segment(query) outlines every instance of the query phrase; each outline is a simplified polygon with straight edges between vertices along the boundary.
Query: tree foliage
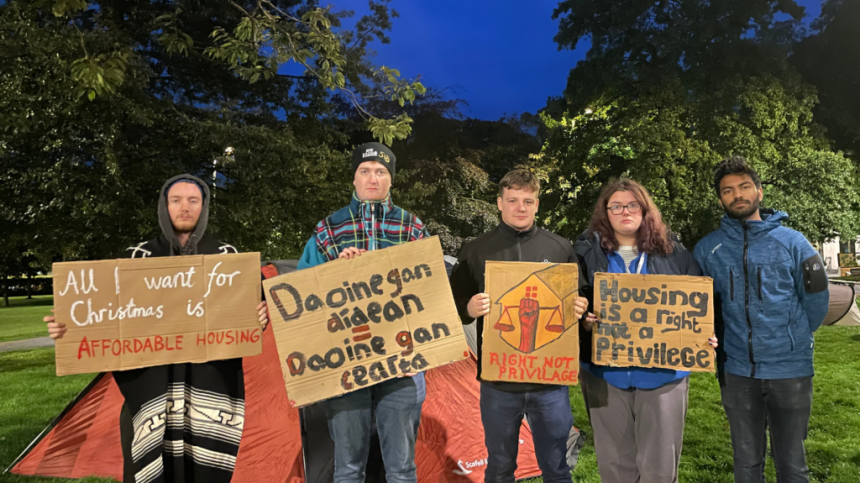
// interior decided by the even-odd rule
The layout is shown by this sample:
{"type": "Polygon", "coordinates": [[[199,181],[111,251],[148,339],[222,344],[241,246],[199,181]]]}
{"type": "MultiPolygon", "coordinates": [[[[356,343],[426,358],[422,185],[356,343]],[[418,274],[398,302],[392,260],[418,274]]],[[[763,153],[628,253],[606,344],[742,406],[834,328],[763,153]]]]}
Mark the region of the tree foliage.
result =
{"type": "MultiPolygon", "coordinates": [[[[394,70],[372,67],[368,45],[372,39],[384,40],[394,14],[386,2],[371,2],[372,10],[350,30],[339,27],[341,21],[353,13],[319,9],[314,1],[246,2],[204,2],[188,0],[169,2],[103,0],[94,4],[77,1],[20,0],[0,4],[0,111],[0,222],[4,260],[33,256],[41,268],[58,259],[113,258],[119,248],[158,234],[155,207],[162,181],[184,171],[209,181],[213,194],[210,231],[245,250],[257,250],[272,258],[297,257],[312,225],[343,203],[330,193],[350,191],[348,165],[349,139],[337,127],[341,117],[331,89],[359,99],[380,74],[386,76],[380,87],[391,97],[413,99],[423,90],[419,83],[402,81],[394,70]],[[282,75],[276,66],[290,55],[306,64],[307,75],[282,75]],[[287,34],[298,50],[286,51],[287,34]],[[232,48],[239,52],[235,57],[222,55],[232,48]],[[257,79],[249,69],[263,73],[257,79]]],[[[405,135],[406,118],[370,117],[366,109],[360,111],[362,128],[395,127],[384,139],[405,135]]],[[[0,271],[10,271],[11,260],[0,271]]]]}
{"type": "Polygon", "coordinates": [[[797,35],[803,11],[794,1],[741,0],[722,2],[597,2],[570,0],[561,2],[555,12],[561,26],[556,39],[560,46],[573,48],[586,36],[593,42],[585,59],[571,71],[564,97],[550,105],[544,117],[550,132],[543,152],[555,168],[551,196],[557,208],[545,220],[572,238],[586,227],[601,186],[612,177],[629,176],[648,187],[672,229],[689,245],[716,227],[721,212],[712,185],[714,164],[731,155],[744,155],[767,181],[764,204],[792,214],[789,224],[818,242],[838,234],[853,235],[860,231],[855,172],[840,154],[829,153],[821,128],[813,121],[816,92],[785,59],[797,35]]]}
{"type": "Polygon", "coordinates": [[[817,31],[815,35],[808,36],[795,47],[791,60],[806,80],[816,87],[820,102],[814,109],[816,121],[826,127],[828,137],[832,142],[834,148],[845,152],[860,165],[860,68],[860,28],[860,1],[829,0],[824,3],[820,17],[811,24],[817,31]]]}

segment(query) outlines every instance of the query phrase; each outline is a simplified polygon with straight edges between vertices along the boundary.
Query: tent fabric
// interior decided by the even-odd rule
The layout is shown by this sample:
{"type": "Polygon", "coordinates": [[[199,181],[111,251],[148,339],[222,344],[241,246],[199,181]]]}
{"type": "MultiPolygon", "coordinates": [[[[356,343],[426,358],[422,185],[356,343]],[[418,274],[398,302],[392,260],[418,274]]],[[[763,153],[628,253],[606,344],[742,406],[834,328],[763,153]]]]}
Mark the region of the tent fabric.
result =
{"type": "Polygon", "coordinates": [[[851,307],[846,315],[840,319],[836,321],[833,325],[840,326],[860,326],[860,309],[855,303],[851,307]]]}
{"type": "Polygon", "coordinates": [[[854,286],[831,282],[829,285],[829,308],[822,325],[860,325],[860,312],[856,304],[855,293],[854,286]]]}
{"type": "MultiPolygon", "coordinates": [[[[296,483],[305,481],[305,459],[330,462],[333,455],[303,449],[300,412],[289,406],[273,332],[266,330],[263,339],[263,354],[244,359],[246,391],[246,421],[233,481],[237,483],[275,482],[296,483]]],[[[480,386],[476,379],[477,367],[473,358],[426,371],[427,391],[416,448],[418,479],[421,483],[482,481],[487,458],[479,406],[480,386]]],[[[118,421],[123,399],[110,373],[99,376],[66,411],[49,433],[10,470],[15,474],[76,478],[95,476],[122,479],[122,459],[118,421]]],[[[525,421],[521,429],[517,479],[539,476],[530,430],[525,421]]],[[[328,430],[317,421],[305,429],[324,439],[328,430]]],[[[261,268],[264,276],[270,277],[278,273],[278,267],[268,265],[261,268]]],[[[326,483],[331,477],[307,478],[308,483],[326,483]]]]}

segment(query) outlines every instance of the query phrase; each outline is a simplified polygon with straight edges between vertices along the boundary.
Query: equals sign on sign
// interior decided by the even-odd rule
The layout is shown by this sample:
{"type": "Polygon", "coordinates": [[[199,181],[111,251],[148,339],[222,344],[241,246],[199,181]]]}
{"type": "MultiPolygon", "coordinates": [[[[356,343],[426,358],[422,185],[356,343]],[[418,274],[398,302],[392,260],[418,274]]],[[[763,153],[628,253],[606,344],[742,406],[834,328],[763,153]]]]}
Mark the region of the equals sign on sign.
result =
{"type": "Polygon", "coordinates": [[[370,332],[370,327],[366,325],[363,326],[355,327],[351,329],[354,334],[358,334],[352,338],[354,342],[359,342],[365,340],[370,339],[372,336],[370,332]]]}

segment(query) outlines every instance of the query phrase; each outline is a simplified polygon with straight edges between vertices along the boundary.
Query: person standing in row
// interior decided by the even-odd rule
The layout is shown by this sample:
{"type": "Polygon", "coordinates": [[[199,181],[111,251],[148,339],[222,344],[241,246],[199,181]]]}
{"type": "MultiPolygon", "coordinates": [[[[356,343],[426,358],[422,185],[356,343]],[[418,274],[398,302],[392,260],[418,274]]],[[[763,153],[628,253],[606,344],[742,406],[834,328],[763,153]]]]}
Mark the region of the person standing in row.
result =
{"type": "MultiPolygon", "coordinates": [[[[585,289],[592,310],[580,326],[581,386],[594,433],[595,448],[601,480],[606,483],[677,483],[688,397],[690,372],[658,368],[601,366],[591,363],[593,326],[600,322],[593,312],[594,275],[598,272],[701,276],[701,270],[691,254],[674,238],[646,189],[631,179],[618,179],[607,183],[599,196],[588,230],[579,237],[574,246],[586,276],[585,289]]],[[[714,347],[717,341],[713,337],[711,343],[714,347]]]]}
{"type": "MultiPolygon", "coordinates": [[[[245,396],[243,361],[239,358],[201,363],[170,364],[131,370],[113,372],[113,377],[124,398],[119,424],[123,461],[123,481],[142,483],[159,482],[228,482],[232,479],[244,426],[245,396]],[[220,415],[219,419],[211,418],[212,413],[220,415]]],[[[136,244],[123,251],[121,258],[144,258],[192,255],[239,253],[233,246],[216,240],[206,233],[209,212],[210,194],[208,186],[197,177],[184,174],[168,179],[161,190],[158,203],[158,220],[162,234],[156,238],[136,244]]],[[[51,338],[63,338],[67,328],[49,315],[44,318],[51,338]]],[[[257,306],[259,320],[264,330],[268,322],[267,306],[264,301],[257,306]]]]}
{"type": "MultiPolygon", "coordinates": [[[[549,263],[576,263],[576,257],[569,241],[536,226],[535,219],[539,204],[540,185],[536,176],[528,170],[516,169],[506,174],[501,181],[497,203],[502,221],[497,227],[466,244],[459,254],[458,263],[451,275],[452,289],[458,311],[464,324],[468,324],[477,318],[478,379],[481,383],[480,406],[488,457],[484,481],[513,483],[517,462],[520,428],[523,417],[527,417],[532,433],[536,456],[545,483],[570,482],[570,469],[566,460],[567,443],[573,420],[567,386],[544,384],[483,381],[481,377],[481,358],[484,317],[490,311],[490,300],[484,286],[486,261],[511,261],[549,263]]],[[[575,303],[575,316],[578,321],[585,312],[587,301],[580,296],[575,303]]]]}
{"type": "MultiPolygon", "coordinates": [[[[334,483],[364,483],[374,416],[376,422],[386,474],[386,480],[392,483],[413,483],[417,481],[415,461],[415,446],[425,394],[425,382],[423,373],[409,374],[321,402],[326,415],[330,434],[335,446],[334,483]]],[[[351,259],[371,250],[377,250],[421,239],[428,235],[420,219],[393,204],[390,189],[395,172],[395,155],[389,148],[379,143],[371,142],[359,146],[353,151],[352,162],[355,190],[349,205],[337,211],[317,224],[315,231],[306,245],[298,266],[299,270],[312,267],[338,259],[351,259]]]]}
{"type": "Polygon", "coordinates": [[[714,189],[725,212],[719,229],[704,237],[696,246],[695,257],[706,275],[714,279],[715,304],[721,305],[723,334],[719,371],[722,402],[729,422],[734,453],[734,476],[737,483],[765,482],[764,475],[768,428],[771,436],[771,447],[779,483],[807,483],[809,479],[804,443],[807,435],[812,403],[814,333],[821,324],[828,310],[829,298],[828,280],[820,256],[802,234],[781,225],[789,218],[785,212],[759,208],[763,195],[761,182],[757,172],[741,157],[733,157],[720,162],[715,170],[714,189]]]}

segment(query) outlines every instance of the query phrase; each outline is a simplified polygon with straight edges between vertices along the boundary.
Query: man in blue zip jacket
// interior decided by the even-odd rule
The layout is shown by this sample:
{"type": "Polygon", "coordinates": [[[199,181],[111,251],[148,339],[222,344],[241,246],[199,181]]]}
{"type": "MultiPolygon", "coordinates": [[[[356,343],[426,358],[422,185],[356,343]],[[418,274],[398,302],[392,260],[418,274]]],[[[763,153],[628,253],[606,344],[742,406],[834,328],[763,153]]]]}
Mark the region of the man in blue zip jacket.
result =
{"type": "MultiPolygon", "coordinates": [[[[423,373],[405,373],[388,381],[320,402],[328,420],[328,428],[334,444],[334,483],[365,483],[373,420],[375,416],[387,481],[393,483],[416,483],[415,446],[422,408],[425,397],[425,382],[423,373]]],[[[428,236],[423,224],[419,218],[394,205],[391,199],[390,188],[395,172],[395,155],[387,146],[373,142],[358,146],[353,153],[352,162],[355,190],[349,204],[318,223],[298,263],[299,270],[320,265],[339,258],[351,259],[370,250],[377,250],[417,240],[428,236]]]]}
{"type": "Polygon", "coordinates": [[[713,278],[718,314],[721,307],[721,321],[717,320],[720,343],[720,380],[722,401],[730,426],[734,456],[734,474],[736,483],[765,482],[766,430],[770,429],[772,450],[779,483],[809,482],[804,444],[807,434],[812,402],[812,389],[814,332],[823,321],[829,305],[828,281],[821,258],[801,233],[780,225],[789,216],[783,212],[758,208],[763,196],[759,176],[741,156],[723,160],[716,168],[714,186],[725,213],[720,229],[709,234],[697,244],[694,255],[705,275],[713,278]]]}

